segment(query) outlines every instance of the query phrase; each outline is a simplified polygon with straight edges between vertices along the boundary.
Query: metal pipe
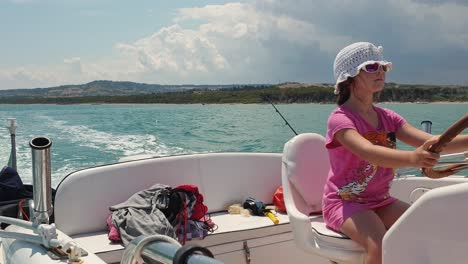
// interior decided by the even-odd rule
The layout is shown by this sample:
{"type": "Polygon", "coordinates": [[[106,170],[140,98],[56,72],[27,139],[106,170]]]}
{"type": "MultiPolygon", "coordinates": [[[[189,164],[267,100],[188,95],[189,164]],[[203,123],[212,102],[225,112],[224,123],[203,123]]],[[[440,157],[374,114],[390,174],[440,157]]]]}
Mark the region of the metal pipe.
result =
{"type": "Polygon", "coordinates": [[[430,134],[431,134],[431,132],[432,122],[428,120],[425,120],[421,122],[421,129],[426,132],[430,134]]]}
{"type": "Polygon", "coordinates": [[[16,139],[15,141],[16,136],[15,134],[17,126],[16,123],[16,118],[7,118],[8,127],[7,125],[7,127],[10,133],[11,141],[11,149],[9,163],[8,165],[16,170],[17,170],[16,148],[16,139]]]}
{"type": "MultiPolygon", "coordinates": [[[[175,256],[180,246],[178,242],[172,238],[162,235],[156,235],[146,236],[142,235],[134,239],[127,245],[122,257],[121,264],[143,263],[154,264],[152,263],[172,264],[175,256]]],[[[223,264],[218,260],[202,255],[196,254],[191,254],[188,258],[186,264],[223,264]]]]}
{"type": "Polygon", "coordinates": [[[51,176],[51,171],[50,148],[52,143],[47,137],[38,137],[31,140],[29,144],[32,150],[33,198],[34,202],[33,217],[33,223],[38,224],[49,224],[49,218],[52,213],[52,199],[51,176]]]}

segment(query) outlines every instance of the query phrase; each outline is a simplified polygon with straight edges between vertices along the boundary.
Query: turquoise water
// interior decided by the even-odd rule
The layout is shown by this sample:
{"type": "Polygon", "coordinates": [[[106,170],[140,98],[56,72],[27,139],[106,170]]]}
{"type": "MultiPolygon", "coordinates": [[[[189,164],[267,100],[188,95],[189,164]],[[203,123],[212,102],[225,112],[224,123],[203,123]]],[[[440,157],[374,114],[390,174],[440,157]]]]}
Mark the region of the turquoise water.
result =
{"type": "MultiPolygon", "coordinates": [[[[28,143],[33,137],[44,136],[50,138],[53,143],[51,151],[53,185],[56,186],[63,177],[76,170],[99,165],[113,163],[124,157],[142,154],[162,156],[202,152],[221,152],[226,151],[243,152],[281,152],[284,145],[294,134],[271,105],[0,105],[0,156],[0,164],[7,164],[10,150],[10,137],[6,125],[6,118],[11,117],[17,118],[18,125],[17,134],[18,170],[25,183],[31,182],[31,150],[28,143]]],[[[395,110],[404,116],[414,126],[419,127],[422,120],[431,120],[433,124],[432,130],[434,134],[441,133],[456,120],[468,112],[468,104],[383,104],[382,106],[395,110]]],[[[298,133],[313,132],[324,134],[326,130],[326,119],[335,105],[331,104],[296,104],[292,105],[277,105],[278,109],[298,133]]],[[[399,144],[398,148],[411,149],[407,146],[399,144]]]]}

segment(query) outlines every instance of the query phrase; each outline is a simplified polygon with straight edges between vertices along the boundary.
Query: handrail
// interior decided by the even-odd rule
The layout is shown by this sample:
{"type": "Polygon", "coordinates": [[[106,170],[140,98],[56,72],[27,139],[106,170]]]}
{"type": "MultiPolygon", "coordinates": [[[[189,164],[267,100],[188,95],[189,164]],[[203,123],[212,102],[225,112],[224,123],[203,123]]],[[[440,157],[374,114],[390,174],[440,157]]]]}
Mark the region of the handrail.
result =
{"type": "Polygon", "coordinates": [[[221,264],[223,263],[213,258],[213,256],[209,250],[205,248],[193,245],[186,245],[181,247],[180,243],[176,240],[170,237],[162,235],[151,235],[147,236],[143,235],[132,240],[127,246],[122,256],[121,264],[147,263],[180,264],[221,264]]]}
{"type": "Polygon", "coordinates": [[[57,234],[56,229],[54,224],[51,225],[45,224],[38,225],[24,220],[8,217],[0,216],[0,223],[6,223],[4,224],[14,225],[26,229],[32,230],[34,234],[30,234],[15,232],[11,232],[0,230],[0,237],[5,238],[9,238],[26,241],[33,243],[40,244],[48,248],[52,248],[57,247],[61,245],[60,241],[57,238],[57,234]]]}
{"type": "Polygon", "coordinates": [[[54,224],[37,224],[27,221],[10,217],[0,216],[0,223],[3,223],[16,226],[23,229],[30,230],[26,232],[20,229],[16,232],[0,230],[0,238],[12,239],[16,241],[23,241],[36,244],[41,245],[47,249],[53,254],[60,258],[67,258],[70,262],[67,263],[80,263],[81,257],[88,253],[83,248],[73,241],[69,241],[59,240],[57,230],[54,224]]]}

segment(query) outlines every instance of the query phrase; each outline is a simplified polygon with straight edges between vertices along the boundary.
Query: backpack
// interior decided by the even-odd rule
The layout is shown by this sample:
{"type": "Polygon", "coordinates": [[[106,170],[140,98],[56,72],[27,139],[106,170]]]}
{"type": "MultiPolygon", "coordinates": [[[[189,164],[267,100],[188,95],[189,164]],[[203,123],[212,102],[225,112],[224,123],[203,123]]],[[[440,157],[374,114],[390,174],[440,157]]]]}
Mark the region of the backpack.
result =
{"type": "Polygon", "coordinates": [[[189,214],[189,218],[192,220],[200,220],[204,217],[208,210],[208,207],[203,203],[204,199],[203,195],[199,192],[198,187],[194,185],[180,185],[173,189],[173,191],[180,192],[184,192],[195,199],[191,212],[189,214]]]}
{"type": "Polygon", "coordinates": [[[168,193],[166,198],[168,201],[165,208],[160,209],[174,228],[177,237],[182,244],[185,244],[186,240],[195,237],[201,238],[207,235],[197,228],[206,227],[206,233],[215,225],[204,216],[208,210],[207,206],[203,204],[203,196],[199,191],[197,186],[193,185],[181,185],[171,189],[170,193],[168,193]],[[198,225],[193,222],[202,221],[205,225],[198,225]]]}

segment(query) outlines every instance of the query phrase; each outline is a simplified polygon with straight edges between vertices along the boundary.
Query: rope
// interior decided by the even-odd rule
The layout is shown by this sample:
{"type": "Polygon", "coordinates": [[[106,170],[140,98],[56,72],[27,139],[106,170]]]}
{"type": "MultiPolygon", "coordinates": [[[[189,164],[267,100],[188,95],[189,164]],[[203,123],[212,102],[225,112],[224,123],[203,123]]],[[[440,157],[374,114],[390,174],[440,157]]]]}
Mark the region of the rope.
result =
{"type": "Polygon", "coordinates": [[[19,209],[23,217],[28,221],[30,221],[30,219],[27,214],[23,209],[23,204],[25,200],[26,202],[26,198],[22,199],[21,199],[18,204],[19,209]]]}

